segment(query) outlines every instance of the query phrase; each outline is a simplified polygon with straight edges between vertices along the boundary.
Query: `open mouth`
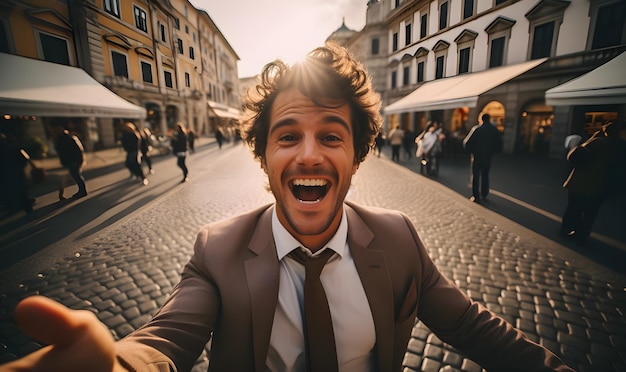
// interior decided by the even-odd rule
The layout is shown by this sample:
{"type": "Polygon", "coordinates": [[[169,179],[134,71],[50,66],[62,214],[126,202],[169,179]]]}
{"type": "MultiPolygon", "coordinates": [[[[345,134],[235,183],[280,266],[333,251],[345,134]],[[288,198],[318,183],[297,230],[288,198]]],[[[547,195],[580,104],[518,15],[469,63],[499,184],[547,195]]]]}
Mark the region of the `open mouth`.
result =
{"type": "Polygon", "coordinates": [[[299,178],[292,181],[291,188],[293,194],[297,200],[303,203],[316,203],[322,200],[328,190],[328,181],[321,179],[307,179],[299,178]]]}

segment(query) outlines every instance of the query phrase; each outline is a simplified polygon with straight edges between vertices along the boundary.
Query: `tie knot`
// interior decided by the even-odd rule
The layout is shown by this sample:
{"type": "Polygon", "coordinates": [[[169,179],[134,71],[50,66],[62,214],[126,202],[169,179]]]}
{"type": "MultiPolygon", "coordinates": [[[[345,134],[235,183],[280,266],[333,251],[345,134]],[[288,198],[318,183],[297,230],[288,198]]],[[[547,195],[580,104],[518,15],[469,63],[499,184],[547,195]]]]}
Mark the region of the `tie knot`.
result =
{"type": "Polygon", "coordinates": [[[307,277],[314,276],[320,277],[319,276],[323,268],[335,251],[327,247],[320,255],[309,257],[302,249],[296,248],[289,254],[293,259],[302,264],[305,268],[305,272],[307,277]]]}

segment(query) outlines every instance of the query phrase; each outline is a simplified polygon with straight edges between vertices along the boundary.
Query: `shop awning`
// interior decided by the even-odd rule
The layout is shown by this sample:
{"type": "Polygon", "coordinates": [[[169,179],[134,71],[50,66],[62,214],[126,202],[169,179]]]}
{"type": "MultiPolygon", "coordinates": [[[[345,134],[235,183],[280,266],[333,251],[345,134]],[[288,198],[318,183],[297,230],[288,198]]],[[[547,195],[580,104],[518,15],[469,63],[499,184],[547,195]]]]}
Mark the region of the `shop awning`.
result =
{"type": "Polygon", "coordinates": [[[434,80],[425,83],[406,96],[384,108],[384,113],[389,114],[407,112],[451,109],[461,107],[475,107],[480,95],[526,72],[544,62],[545,58],[512,65],[493,68],[487,70],[434,80]]]}
{"type": "Polygon", "coordinates": [[[626,104],[626,51],[606,63],[579,77],[557,86],[546,91],[545,96],[547,105],[563,106],[584,105],[617,104],[626,104]]]}
{"type": "Polygon", "coordinates": [[[137,119],[146,117],[146,110],[123,99],[99,83],[83,70],[79,68],[8,54],[0,53],[0,110],[0,114],[18,116],[87,117],[107,117],[137,119]]]}
{"type": "Polygon", "coordinates": [[[209,107],[213,112],[217,116],[221,118],[226,118],[239,120],[241,117],[241,111],[213,101],[208,102],[209,107]]]}

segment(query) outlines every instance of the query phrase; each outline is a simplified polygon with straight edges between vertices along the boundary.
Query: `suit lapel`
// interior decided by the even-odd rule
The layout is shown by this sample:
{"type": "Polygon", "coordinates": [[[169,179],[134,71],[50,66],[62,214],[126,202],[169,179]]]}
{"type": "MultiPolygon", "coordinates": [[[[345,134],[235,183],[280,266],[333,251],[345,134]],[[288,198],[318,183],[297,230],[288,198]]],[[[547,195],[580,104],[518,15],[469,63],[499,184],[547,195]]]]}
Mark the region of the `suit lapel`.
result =
{"type": "Polygon", "coordinates": [[[266,361],[275,311],[277,305],[279,288],[279,263],[273,238],[271,224],[272,208],[268,208],[259,218],[255,231],[250,241],[249,248],[256,256],[245,261],[246,280],[248,285],[251,305],[252,330],[255,370],[260,371],[265,370],[266,361]]]}
{"type": "Polygon", "coordinates": [[[387,371],[392,369],[394,317],[392,287],[383,249],[375,250],[379,247],[370,247],[374,236],[372,232],[354,210],[349,206],[345,204],[348,220],[348,236],[349,246],[369,303],[375,326],[376,340],[376,353],[379,371],[387,371]]]}

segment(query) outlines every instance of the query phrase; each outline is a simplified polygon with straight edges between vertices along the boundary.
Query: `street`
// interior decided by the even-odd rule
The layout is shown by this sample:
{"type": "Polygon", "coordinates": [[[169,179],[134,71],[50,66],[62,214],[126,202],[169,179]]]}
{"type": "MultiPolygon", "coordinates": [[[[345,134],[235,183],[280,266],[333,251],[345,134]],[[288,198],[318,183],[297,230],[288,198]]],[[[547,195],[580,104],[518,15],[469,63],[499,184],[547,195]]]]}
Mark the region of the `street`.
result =
{"type": "MultiPolygon", "coordinates": [[[[123,167],[90,183],[90,195],[82,200],[50,204],[44,218],[25,227],[3,230],[2,247],[17,263],[0,270],[0,363],[41,347],[21,334],[12,322],[12,310],[21,298],[38,293],[55,299],[72,308],[91,310],[109,327],[116,338],[123,337],[145,322],[166,299],[191,254],[196,233],[203,224],[243,212],[274,199],[267,191],[263,173],[246,148],[231,143],[218,150],[215,144],[201,148],[187,159],[191,181],[180,184],[180,172],[172,157],[159,158],[147,187],[128,179],[128,172],[123,167]]],[[[626,371],[626,277],[481,205],[471,203],[467,197],[386,158],[370,156],[356,173],[348,198],[362,204],[400,210],[410,216],[437,267],[472,298],[500,315],[522,330],[533,340],[546,346],[579,371],[626,371]]],[[[422,323],[417,322],[404,360],[408,370],[438,371],[445,367],[450,371],[481,371],[480,367],[432,334],[422,323]]],[[[194,370],[207,370],[205,354],[194,370]]]]}

